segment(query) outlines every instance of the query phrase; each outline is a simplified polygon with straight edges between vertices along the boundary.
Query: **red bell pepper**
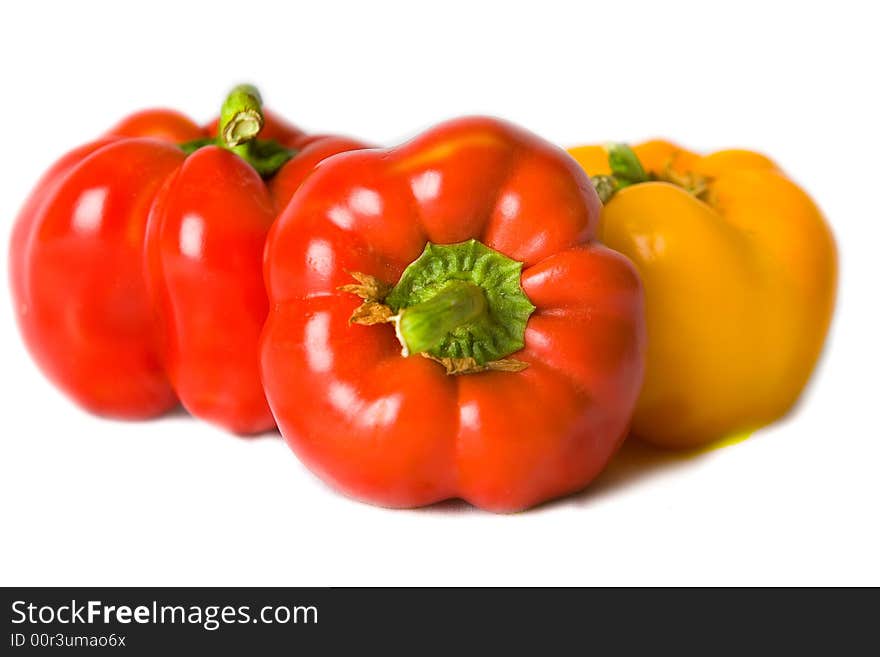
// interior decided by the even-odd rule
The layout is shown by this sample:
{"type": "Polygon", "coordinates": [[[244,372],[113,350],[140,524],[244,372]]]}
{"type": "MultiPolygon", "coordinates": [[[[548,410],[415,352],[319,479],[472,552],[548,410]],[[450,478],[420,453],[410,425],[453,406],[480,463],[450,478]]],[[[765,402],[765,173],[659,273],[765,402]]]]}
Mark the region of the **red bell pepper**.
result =
{"type": "Polygon", "coordinates": [[[264,265],[271,307],[262,340],[262,371],[267,397],[283,435],[301,459],[322,478],[349,496],[389,507],[411,507],[457,497],[492,511],[514,511],[581,489],[601,471],[624,438],[643,375],[645,345],[642,290],[638,276],[627,258],[593,242],[601,205],[586,175],[563,151],[514,126],[493,119],[473,118],[448,122],[397,148],[349,152],[324,162],[303,185],[270,231],[264,265]]]}
{"type": "Polygon", "coordinates": [[[51,168],[35,188],[16,221],[11,244],[11,281],[16,314],[26,344],[49,378],[83,407],[100,414],[129,419],[155,416],[180,403],[193,414],[240,433],[258,432],[275,425],[261,388],[258,364],[258,338],[268,307],[262,279],[262,254],[266,235],[276,215],[314,166],[330,154],[366,145],[343,137],[311,137],[262,110],[254,88],[242,85],[228,96],[221,115],[219,137],[172,110],[150,110],[132,115],[99,140],[70,152],[51,168]]]}

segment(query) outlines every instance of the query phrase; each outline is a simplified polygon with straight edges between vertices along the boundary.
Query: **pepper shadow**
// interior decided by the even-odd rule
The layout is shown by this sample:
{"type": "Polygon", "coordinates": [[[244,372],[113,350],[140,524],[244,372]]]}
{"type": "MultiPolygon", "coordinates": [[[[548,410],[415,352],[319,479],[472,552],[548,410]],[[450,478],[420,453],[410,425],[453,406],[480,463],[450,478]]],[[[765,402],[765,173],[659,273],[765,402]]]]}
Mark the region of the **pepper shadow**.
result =
{"type": "Polygon", "coordinates": [[[598,498],[612,494],[618,490],[638,483],[656,476],[662,473],[684,468],[698,460],[710,450],[673,450],[659,448],[635,439],[628,438],[603,472],[585,490],[570,497],[557,500],[561,503],[570,500],[591,502],[598,498]]]}
{"type": "MultiPolygon", "coordinates": [[[[510,515],[530,514],[560,506],[573,504],[585,506],[628,487],[637,485],[665,473],[693,466],[712,452],[741,442],[749,438],[753,432],[745,433],[729,437],[698,448],[682,450],[663,449],[632,438],[627,439],[603,472],[582,491],[563,497],[547,501],[536,506],[510,515]]],[[[427,506],[409,510],[420,513],[456,514],[470,512],[482,513],[479,509],[461,499],[450,499],[427,506]]]]}
{"type": "Polygon", "coordinates": [[[583,491],[564,498],[550,501],[541,507],[574,502],[578,504],[585,505],[612,494],[621,489],[641,483],[662,474],[690,467],[707,457],[710,453],[745,441],[752,435],[750,431],[728,437],[700,447],[689,449],[665,449],[631,438],[627,439],[604,471],[583,491]]]}

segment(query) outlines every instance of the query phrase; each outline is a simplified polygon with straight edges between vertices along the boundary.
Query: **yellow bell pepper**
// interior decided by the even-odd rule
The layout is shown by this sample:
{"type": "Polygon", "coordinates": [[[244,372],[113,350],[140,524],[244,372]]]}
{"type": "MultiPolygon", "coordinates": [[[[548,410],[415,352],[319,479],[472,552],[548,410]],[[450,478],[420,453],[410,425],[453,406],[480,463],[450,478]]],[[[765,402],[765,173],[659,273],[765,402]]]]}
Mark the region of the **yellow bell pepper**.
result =
{"type": "Polygon", "coordinates": [[[799,398],[821,351],[834,307],[837,271],[836,249],[830,229],[815,203],[765,156],[742,150],[726,150],[702,157],[664,141],[651,141],[632,148],[585,146],[568,150],[593,179],[604,201],[600,236],[606,245],[630,257],[642,275],[646,297],[648,345],[646,378],[632,426],[632,435],[657,445],[676,448],[693,447],[768,424],[786,413],[799,398]]]}

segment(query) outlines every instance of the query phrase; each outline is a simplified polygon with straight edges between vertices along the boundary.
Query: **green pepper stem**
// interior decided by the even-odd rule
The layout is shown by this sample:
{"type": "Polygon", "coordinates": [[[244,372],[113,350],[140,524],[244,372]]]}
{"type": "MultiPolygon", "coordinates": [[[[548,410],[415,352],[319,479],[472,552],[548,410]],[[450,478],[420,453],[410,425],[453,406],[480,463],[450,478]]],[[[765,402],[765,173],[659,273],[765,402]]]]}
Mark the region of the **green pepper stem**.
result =
{"type": "Polygon", "coordinates": [[[452,280],[445,285],[432,297],[422,302],[400,310],[396,324],[398,336],[404,348],[405,355],[427,352],[438,346],[450,333],[482,316],[487,310],[488,306],[485,294],[479,286],[468,281],[452,280]]]}
{"type": "Polygon", "coordinates": [[[257,138],[264,125],[265,120],[262,110],[262,101],[259,92],[253,85],[243,84],[234,88],[227,96],[221,108],[216,139],[206,138],[180,144],[180,148],[188,155],[205,146],[215,145],[233,152],[253,167],[262,177],[267,178],[273,175],[290,159],[295,155],[295,151],[273,140],[261,140],[257,138]]]}
{"type": "Polygon", "coordinates": [[[635,152],[628,145],[620,143],[612,143],[605,146],[608,154],[609,165],[612,175],[618,182],[621,187],[649,181],[650,178],[643,167],[635,152]]]}
{"type": "Polygon", "coordinates": [[[611,175],[602,175],[592,176],[592,182],[602,203],[607,203],[619,190],[632,185],[649,181],[651,178],[642,165],[636,154],[628,145],[620,143],[612,143],[605,146],[608,157],[609,167],[611,171],[611,175]]]}
{"type": "Polygon", "coordinates": [[[243,84],[234,88],[227,96],[221,108],[218,136],[224,146],[230,149],[255,139],[264,126],[264,117],[262,111],[262,100],[258,90],[253,85],[243,84]]]}
{"type": "Polygon", "coordinates": [[[534,308],[520,285],[522,264],[486,246],[474,239],[453,244],[426,244],[423,253],[405,269],[399,280],[383,300],[391,313],[389,317],[394,323],[405,354],[421,354],[440,359],[471,360],[480,365],[506,358],[523,348],[527,321],[534,308]]]}
{"type": "Polygon", "coordinates": [[[635,152],[628,145],[620,143],[612,143],[605,146],[611,175],[598,175],[590,177],[602,204],[607,203],[618,191],[626,187],[650,181],[659,181],[671,183],[682,188],[699,199],[704,200],[708,190],[709,178],[693,173],[678,173],[668,164],[663,171],[646,171],[635,152]]]}

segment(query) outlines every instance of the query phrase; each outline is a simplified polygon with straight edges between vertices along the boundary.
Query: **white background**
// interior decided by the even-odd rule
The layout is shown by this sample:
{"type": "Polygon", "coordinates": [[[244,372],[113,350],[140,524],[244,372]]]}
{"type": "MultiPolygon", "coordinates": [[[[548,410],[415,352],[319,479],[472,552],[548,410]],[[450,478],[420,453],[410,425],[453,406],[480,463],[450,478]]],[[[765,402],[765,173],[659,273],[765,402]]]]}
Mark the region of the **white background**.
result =
{"type": "Polygon", "coordinates": [[[0,31],[0,226],[5,244],[16,212],[42,170],[64,151],[93,137],[134,109],[158,105],[176,107],[203,121],[212,116],[226,91],[241,80],[258,83],[269,105],[310,130],[342,132],[389,145],[439,120],[470,112],[506,116],[562,145],[666,136],[698,150],[742,145],[769,153],[818,200],[834,227],[841,253],[839,301],[830,343],[812,385],[794,415],[738,445],[689,459],[658,458],[631,447],[588,492],[526,513],[499,517],[455,503],[416,511],[388,511],[344,499],[315,479],[276,436],[246,441],[181,416],[140,424],[100,420],[81,411],[50,386],[30,360],[14,326],[6,284],[0,287],[0,435],[0,583],[7,585],[782,584],[880,584],[878,525],[878,374],[878,246],[878,40],[870,3],[730,3],[726,9],[707,2],[497,3],[353,3],[153,2],[146,3],[22,2],[6,6],[0,31]]]}

